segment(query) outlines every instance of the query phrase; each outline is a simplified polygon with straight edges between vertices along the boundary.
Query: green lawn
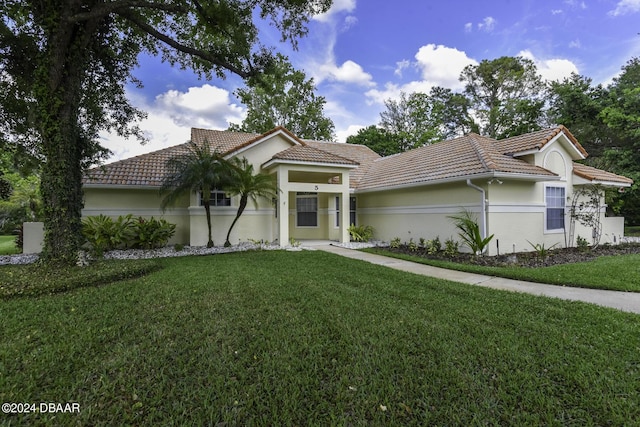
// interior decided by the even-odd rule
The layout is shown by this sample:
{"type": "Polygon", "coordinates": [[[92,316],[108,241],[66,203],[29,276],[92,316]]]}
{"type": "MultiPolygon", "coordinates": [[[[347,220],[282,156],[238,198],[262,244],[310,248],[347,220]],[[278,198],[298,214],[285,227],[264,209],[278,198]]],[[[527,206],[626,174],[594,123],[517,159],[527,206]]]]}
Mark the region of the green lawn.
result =
{"type": "Polygon", "coordinates": [[[15,243],[16,236],[8,235],[0,235],[0,255],[9,255],[19,253],[18,249],[16,248],[15,243]]]}
{"type": "Polygon", "coordinates": [[[625,228],[624,235],[627,236],[640,236],[640,226],[626,226],[625,228]]]}
{"type": "MultiPolygon", "coordinates": [[[[638,316],[585,304],[475,287],[418,276],[318,251],[287,252],[267,251],[163,260],[163,269],[136,279],[45,296],[13,298],[0,303],[0,402],[78,402],[81,414],[0,415],[0,424],[56,425],[419,425],[630,425],[640,418],[640,331],[638,316]]],[[[7,267],[0,267],[0,282],[4,276],[7,267]]]]}
{"type": "Polygon", "coordinates": [[[371,248],[364,251],[444,268],[468,272],[534,282],[579,287],[623,291],[640,292],[640,254],[605,256],[587,262],[557,265],[547,267],[529,268],[515,266],[509,267],[493,267],[458,263],[447,261],[430,259],[404,254],[397,254],[380,248],[371,248]]]}

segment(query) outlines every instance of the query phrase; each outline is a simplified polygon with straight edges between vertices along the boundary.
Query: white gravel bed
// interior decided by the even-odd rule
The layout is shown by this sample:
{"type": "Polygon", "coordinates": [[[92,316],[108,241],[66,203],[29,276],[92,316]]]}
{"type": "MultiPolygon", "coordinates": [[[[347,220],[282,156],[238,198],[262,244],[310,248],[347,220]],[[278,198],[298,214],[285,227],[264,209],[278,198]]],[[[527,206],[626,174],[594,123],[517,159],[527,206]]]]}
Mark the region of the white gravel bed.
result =
{"type": "MultiPolygon", "coordinates": [[[[280,247],[279,245],[267,243],[257,244],[249,242],[243,242],[238,245],[227,247],[218,246],[210,248],[199,246],[184,246],[181,250],[177,250],[172,246],[167,246],[162,248],[149,250],[134,249],[110,251],[104,254],[104,259],[144,259],[174,257],[206,255],[236,252],[251,250],[286,250],[290,251],[309,250],[315,250],[315,246],[306,246],[302,241],[300,245],[294,246],[280,247]]],[[[36,262],[39,257],[37,254],[19,254],[17,255],[10,255],[0,256],[0,265],[9,265],[30,264],[36,262]]],[[[342,243],[334,242],[330,244],[350,249],[359,249],[371,247],[388,246],[386,242],[375,241],[362,243],[358,242],[342,243]]],[[[83,253],[82,258],[87,259],[87,254],[83,253]]]]}

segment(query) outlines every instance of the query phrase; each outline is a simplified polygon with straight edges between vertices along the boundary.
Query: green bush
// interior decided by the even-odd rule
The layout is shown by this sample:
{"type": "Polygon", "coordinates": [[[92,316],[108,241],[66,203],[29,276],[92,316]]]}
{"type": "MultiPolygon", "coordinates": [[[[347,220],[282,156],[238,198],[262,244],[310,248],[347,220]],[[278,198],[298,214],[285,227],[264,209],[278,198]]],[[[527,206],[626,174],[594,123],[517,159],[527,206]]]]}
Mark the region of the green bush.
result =
{"type": "Polygon", "coordinates": [[[442,250],[442,246],[439,237],[427,241],[426,244],[425,248],[427,252],[427,253],[432,255],[437,253],[441,251],[442,250]]]}
{"type": "Polygon", "coordinates": [[[577,247],[579,250],[584,252],[588,250],[589,248],[589,242],[584,238],[580,236],[577,236],[576,243],[577,247]]]}
{"type": "Polygon", "coordinates": [[[83,220],[83,234],[95,254],[100,255],[106,251],[131,248],[150,249],[165,246],[174,233],[176,226],[163,219],[157,219],[153,218],[147,219],[140,217],[135,219],[130,215],[120,216],[116,220],[104,215],[88,217],[83,220]]]}
{"type": "Polygon", "coordinates": [[[445,241],[445,245],[444,254],[449,257],[453,257],[459,253],[459,243],[451,238],[450,238],[445,241]]]}
{"type": "Polygon", "coordinates": [[[144,249],[150,249],[165,246],[175,232],[176,225],[170,223],[163,219],[156,219],[152,217],[148,219],[140,217],[134,221],[134,232],[130,247],[144,249]]]}
{"type": "Polygon", "coordinates": [[[396,238],[391,239],[390,244],[390,248],[397,249],[401,246],[401,239],[398,237],[394,237],[396,238]]]}
{"type": "Polygon", "coordinates": [[[373,226],[367,225],[363,225],[357,226],[352,223],[348,230],[352,241],[361,242],[366,242],[372,239],[374,230],[373,226]]]}

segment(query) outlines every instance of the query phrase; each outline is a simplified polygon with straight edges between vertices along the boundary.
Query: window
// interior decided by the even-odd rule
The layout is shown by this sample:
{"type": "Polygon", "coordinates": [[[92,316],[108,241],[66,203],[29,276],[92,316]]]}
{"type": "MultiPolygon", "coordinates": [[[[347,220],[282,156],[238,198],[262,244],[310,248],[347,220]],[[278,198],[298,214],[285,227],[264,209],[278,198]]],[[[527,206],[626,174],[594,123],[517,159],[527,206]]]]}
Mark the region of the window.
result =
{"type": "Polygon", "coordinates": [[[561,187],[546,187],[545,190],[546,214],[546,231],[561,230],[565,228],[565,188],[561,187]]]}
{"type": "MultiPolygon", "coordinates": [[[[356,225],[356,197],[350,197],[350,218],[349,225],[356,225]]],[[[340,227],[340,197],[336,195],[335,199],[336,207],[336,224],[335,222],[336,227],[340,227]]]]}
{"type": "Polygon", "coordinates": [[[350,224],[357,225],[356,222],[356,197],[350,197],[350,224]]]}
{"type": "MultiPolygon", "coordinates": [[[[209,206],[231,206],[231,199],[228,194],[222,191],[217,190],[213,190],[210,194],[210,201],[209,206]]],[[[204,206],[204,201],[202,197],[200,197],[200,206],[204,206]]]]}
{"type": "Polygon", "coordinates": [[[318,200],[317,193],[297,193],[296,200],[297,227],[318,227],[318,200]]]}

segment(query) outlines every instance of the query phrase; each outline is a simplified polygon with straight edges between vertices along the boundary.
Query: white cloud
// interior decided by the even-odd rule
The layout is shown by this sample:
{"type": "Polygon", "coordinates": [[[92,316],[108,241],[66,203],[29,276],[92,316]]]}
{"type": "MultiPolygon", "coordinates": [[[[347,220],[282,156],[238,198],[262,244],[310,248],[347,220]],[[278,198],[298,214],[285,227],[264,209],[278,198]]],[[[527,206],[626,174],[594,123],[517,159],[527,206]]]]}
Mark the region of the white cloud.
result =
{"type": "Polygon", "coordinates": [[[490,16],[484,18],[482,23],[478,23],[478,29],[482,31],[488,32],[492,32],[495,28],[497,21],[496,19],[490,16]]]}
{"type": "Polygon", "coordinates": [[[617,4],[615,9],[608,12],[609,15],[614,16],[619,16],[627,14],[640,12],[640,0],[620,0],[617,4]]]}
{"type": "Polygon", "coordinates": [[[346,142],[347,137],[357,134],[361,129],[365,128],[365,126],[357,125],[349,125],[346,129],[340,130],[339,129],[336,133],[337,142],[346,142]]]}
{"type": "Polygon", "coordinates": [[[574,40],[569,43],[569,47],[572,48],[581,48],[581,43],[579,39],[575,39],[577,40],[574,40]]]}
{"type": "Polygon", "coordinates": [[[331,59],[327,62],[319,67],[320,73],[317,77],[318,81],[319,82],[325,79],[337,82],[355,84],[361,86],[370,87],[375,86],[372,75],[365,72],[360,65],[350,60],[345,61],[341,66],[337,66],[331,59]]]}
{"type": "Polygon", "coordinates": [[[399,77],[402,77],[403,71],[404,70],[408,68],[411,64],[412,63],[408,60],[403,60],[396,63],[396,69],[394,70],[394,74],[399,77]]]}
{"type": "Polygon", "coordinates": [[[469,22],[465,24],[464,29],[466,33],[468,33],[472,32],[473,28],[473,24],[470,22],[469,22]]]}
{"type": "Polygon", "coordinates": [[[432,83],[436,86],[440,86],[453,89],[460,88],[461,84],[458,79],[461,72],[467,65],[477,64],[477,61],[468,57],[465,52],[452,48],[441,45],[429,44],[420,48],[415,57],[417,61],[417,66],[421,71],[423,79],[432,83]]]}
{"type": "Polygon", "coordinates": [[[535,58],[533,54],[528,50],[524,50],[516,55],[532,60],[535,64],[539,73],[545,81],[558,81],[568,77],[573,73],[579,74],[577,66],[571,61],[567,59],[556,58],[550,59],[541,59],[535,58]]]}
{"type": "Polygon", "coordinates": [[[226,129],[231,122],[240,123],[245,113],[242,107],[231,102],[229,91],[206,84],[200,87],[191,87],[185,92],[171,90],[157,96],[151,104],[131,93],[127,94],[134,106],[148,113],[148,117],[139,122],[139,126],[148,138],[149,142],[143,146],[134,138],[123,138],[113,134],[101,134],[101,144],[115,153],[109,161],[113,161],[146,153],[186,142],[190,137],[190,127],[199,127],[213,129],[226,129]]]}
{"type": "Polygon", "coordinates": [[[327,12],[314,16],[313,19],[322,22],[327,22],[332,21],[335,16],[336,15],[342,12],[346,12],[350,13],[354,11],[356,7],[356,0],[334,0],[332,6],[327,12]]]}
{"type": "Polygon", "coordinates": [[[558,15],[563,13],[563,10],[561,9],[555,9],[551,11],[551,14],[554,15],[558,15]]]}

